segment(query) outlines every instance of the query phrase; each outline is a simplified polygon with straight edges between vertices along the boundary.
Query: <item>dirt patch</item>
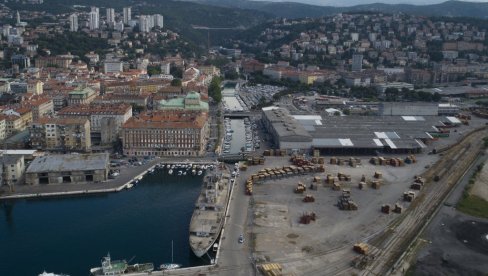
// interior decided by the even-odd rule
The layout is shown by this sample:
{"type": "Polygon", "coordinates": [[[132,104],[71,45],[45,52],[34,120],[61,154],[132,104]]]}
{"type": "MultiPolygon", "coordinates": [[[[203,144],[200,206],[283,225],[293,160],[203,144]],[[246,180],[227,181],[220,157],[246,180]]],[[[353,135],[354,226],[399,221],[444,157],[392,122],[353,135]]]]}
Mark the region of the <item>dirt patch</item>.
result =
{"type": "Polygon", "coordinates": [[[469,193],[477,196],[485,200],[486,201],[488,201],[488,164],[484,164],[483,168],[479,174],[473,187],[469,193]]]}
{"type": "Polygon", "coordinates": [[[290,234],[288,234],[287,237],[291,239],[295,239],[299,237],[299,235],[292,233],[290,234]]]}

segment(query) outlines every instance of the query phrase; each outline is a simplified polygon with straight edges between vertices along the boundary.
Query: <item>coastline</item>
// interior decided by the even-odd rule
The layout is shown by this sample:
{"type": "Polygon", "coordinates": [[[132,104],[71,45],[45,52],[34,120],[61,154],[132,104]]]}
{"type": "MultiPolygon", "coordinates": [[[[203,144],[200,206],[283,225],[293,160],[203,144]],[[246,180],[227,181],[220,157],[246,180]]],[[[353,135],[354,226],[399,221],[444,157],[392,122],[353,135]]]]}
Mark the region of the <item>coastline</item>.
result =
{"type": "Polygon", "coordinates": [[[186,164],[190,163],[195,164],[215,164],[215,161],[200,159],[192,161],[191,159],[178,160],[172,161],[160,158],[156,158],[141,166],[123,168],[121,175],[115,179],[112,179],[101,183],[79,184],[51,185],[42,185],[30,186],[23,184],[14,187],[15,191],[13,192],[9,191],[7,186],[0,187],[0,201],[6,200],[51,197],[56,197],[100,194],[120,192],[125,189],[128,189],[132,181],[141,179],[150,171],[156,168],[157,164],[186,164]]]}

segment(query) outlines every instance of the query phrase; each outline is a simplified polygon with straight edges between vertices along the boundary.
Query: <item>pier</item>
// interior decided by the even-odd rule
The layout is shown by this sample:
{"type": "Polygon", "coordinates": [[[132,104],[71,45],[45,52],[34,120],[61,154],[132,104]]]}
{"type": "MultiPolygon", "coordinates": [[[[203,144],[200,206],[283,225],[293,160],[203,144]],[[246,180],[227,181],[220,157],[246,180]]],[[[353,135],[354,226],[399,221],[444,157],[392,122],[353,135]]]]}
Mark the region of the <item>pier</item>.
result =
{"type": "Polygon", "coordinates": [[[108,180],[100,183],[80,184],[75,183],[54,185],[16,185],[13,192],[5,190],[0,190],[0,200],[8,200],[26,198],[51,197],[57,197],[83,195],[119,192],[125,189],[130,188],[133,181],[142,179],[146,174],[155,169],[159,165],[180,165],[184,164],[205,165],[216,165],[217,161],[201,159],[175,158],[171,159],[178,159],[174,161],[167,160],[166,158],[157,158],[139,166],[129,166],[122,169],[120,174],[117,178],[108,180]]]}

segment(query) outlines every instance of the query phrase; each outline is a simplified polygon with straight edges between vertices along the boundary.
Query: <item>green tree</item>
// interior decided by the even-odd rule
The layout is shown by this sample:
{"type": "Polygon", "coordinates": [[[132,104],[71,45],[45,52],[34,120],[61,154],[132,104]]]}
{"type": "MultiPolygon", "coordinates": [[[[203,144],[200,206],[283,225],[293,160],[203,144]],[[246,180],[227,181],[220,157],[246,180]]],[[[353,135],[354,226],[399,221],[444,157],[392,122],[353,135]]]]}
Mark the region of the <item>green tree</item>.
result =
{"type": "Polygon", "coordinates": [[[171,81],[171,86],[181,87],[182,86],[182,82],[181,79],[175,78],[171,81]]]}
{"type": "Polygon", "coordinates": [[[148,66],[147,68],[147,72],[150,76],[160,74],[161,72],[161,70],[159,66],[148,66]]]}
{"type": "Polygon", "coordinates": [[[218,103],[222,100],[221,87],[221,81],[219,77],[213,77],[208,89],[208,93],[210,97],[211,97],[218,103]]]}

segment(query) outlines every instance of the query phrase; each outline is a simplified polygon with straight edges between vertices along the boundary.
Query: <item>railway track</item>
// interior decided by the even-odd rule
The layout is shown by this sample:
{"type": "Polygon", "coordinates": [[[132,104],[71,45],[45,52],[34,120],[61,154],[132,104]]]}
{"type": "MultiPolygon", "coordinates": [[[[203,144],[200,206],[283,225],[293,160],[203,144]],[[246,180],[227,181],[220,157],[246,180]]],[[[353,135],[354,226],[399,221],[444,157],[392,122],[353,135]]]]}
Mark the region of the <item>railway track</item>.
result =
{"type": "Polygon", "coordinates": [[[442,201],[475,159],[482,147],[481,139],[488,135],[486,128],[472,132],[457,144],[442,152],[442,157],[427,171],[420,175],[428,181],[419,195],[405,212],[404,216],[393,222],[389,227],[394,231],[384,231],[377,236],[372,238],[375,244],[372,245],[380,248],[381,250],[374,262],[369,265],[362,275],[385,275],[394,269],[395,264],[413,241],[419,232],[424,226],[442,201]],[[433,181],[437,176],[440,181],[433,181]]]}

